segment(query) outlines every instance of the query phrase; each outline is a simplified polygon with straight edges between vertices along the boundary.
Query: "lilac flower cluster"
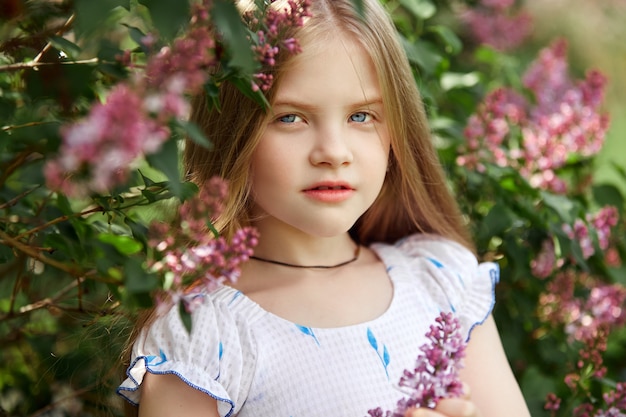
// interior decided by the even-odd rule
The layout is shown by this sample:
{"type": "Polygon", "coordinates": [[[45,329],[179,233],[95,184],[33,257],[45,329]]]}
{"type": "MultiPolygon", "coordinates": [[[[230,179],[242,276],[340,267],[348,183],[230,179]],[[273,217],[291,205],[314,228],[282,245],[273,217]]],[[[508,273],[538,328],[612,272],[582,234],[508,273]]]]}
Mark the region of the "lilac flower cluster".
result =
{"type": "MultiPolygon", "coordinates": [[[[105,102],[96,104],[85,118],[61,130],[62,140],[58,157],[47,162],[44,171],[48,187],[68,195],[85,195],[90,192],[105,193],[112,187],[125,181],[130,171],[142,156],[156,152],[170,137],[169,122],[173,119],[185,118],[190,110],[187,95],[197,93],[208,80],[211,68],[218,66],[217,49],[219,40],[209,19],[212,0],[205,0],[192,6],[192,14],[188,31],[169,45],[164,46],[150,55],[144,69],[132,64],[129,53],[120,57],[120,61],[126,61],[135,72],[128,81],[119,84],[111,90],[105,102]]],[[[280,42],[291,53],[299,52],[296,39],[281,40],[281,33],[289,27],[301,25],[303,17],[308,15],[310,0],[299,2],[290,0],[290,7],[281,12],[269,9],[265,18],[261,20],[262,28],[258,32],[260,44],[254,47],[261,65],[270,66],[274,65],[273,56],[279,51],[277,46],[280,42]]],[[[157,41],[155,35],[149,34],[142,41],[144,49],[153,50],[157,41]]],[[[271,78],[258,75],[263,91],[271,85],[271,78]]]]}
{"type": "MultiPolygon", "coordinates": [[[[626,417],[626,383],[622,382],[621,383],[617,383],[615,389],[603,394],[604,407],[600,408],[598,404],[594,404],[587,402],[582,404],[575,408],[572,414],[573,417],[626,417]]],[[[550,394],[549,397],[552,401],[549,409],[546,405],[546,409],[554,411],[558,411],[560,402],[554,400],[558,398],[554,394],[550,394]]]]}
{"type": "MultiPolygon", "coordinates": [[[[243,16],[248,21],[250,26],[256,27],[257,44],[253,48],[257,56],[257,60],[265,67],[271,67],[275,65],[277,56],[281,50],[285,50],[291,54],[298,54],[301,50],[298,40],[292,37],[286,38],[284,34],[288,29],[302,26],[305,18],[311,16],[310,10],[311,0],[288,0],[288,6],[281,11],[273,8],[267,8],[264,18],[259,18],[255,12],[249,12],[243,16]]],[[[265,91],[269,90],[273,82],[273,74],[266,72],[260,72],[255,75],[255,81],[252,86],[254,91],[260,90],[265,91]]]]}
{"type": "Polygon", "coordinates": [[[618,284],[607,284],[587,274],[568,269],[557,274],[553,280],[547,283],[546,290],[540,297],[538,313],[540,320],[554,327],[562,327],[565,332],[571,339],[585,343],[597,337],[603,329],[609,330],[626,324],[626,287],[618,284]],[[581,291],[587,294],[586,298],[574,296],[581,291]]]}
{"type": "Polygon", "coordinates": [[[383,411],[380,407],[368,411],[369,417],[403,417],[409,408],[420,407],[434,408],[442,398],[458,397],[463,394],[463,387],[459,377],[459,369],[463,367],[462,360],[465,356],[465,344],[460,333],[460,325],[458,319],[451,313],[442,313],[435,320],[435,324],[430,326],[430,330],[426,335],[429,342],[421,347],[422,354],[418,356],[413,370],[405,370],[399,382],[399,387],[408,396],[399,400],[394,411],[383,411]]]}
{"type": "MultiPolygon", "coordinates": [[[[548,283],[545,292],[539,296],[538,318],[550,329],[561,329],[569,339],[569,343],[575,342],[582,344],[571,370],[563,379],[566,385],[574,394],[581,389],[585,390],[586,380],[590,378],[603,378],[607,371],[602,360],[611,331],[626,324],[626,287],[618,284],[608,284],[588,274],[578,272],[572,269],[568,269],[556,275],[554,280],[548,283]],[[580,296],[581,292],[586,294],[586,298],[580,296]]],[[[597,404],[587,403],[580,406],[574,416],[595,417],[610,415],[615,409],[614,404],[622,405],[626,398],[624,391],[626,384],[622,383],[616,391],[604,398],[609,407],[606,412],[597,410],[597,404]]],[[[560,407],[561,399],[554,394],[549,394],[544,408],[555,413],[560,407]]]]}
{"type": "Polygon", "coordinates": [[[457,163],[482,172],[487,164],[516,167],[532,186],[562,194],[567,191],[567,183],[557,175],[560,168],[565,167],[571,155],[586,157],[594,156],[602,147],[608,127],[608,116],[600,112],[606,81],[604,76],[596,71],[589,72],[584,80],[574,81],[568,76],[566,56],[567,43],[560,39],[542,51],[523,76],[524,85],[532,96],[530,100],[510,88],[500,88],[490,93],[469,120],[464,133],[468,142],[461,147],[457,163]]]}
{"type": "Polygon", "coordinates": [[[481,44],[486,44],[498,50],[505,51],[513,49],[523,43],[530,33],[532,28],[532,20],[529,14],[513,10],[515,0],[480,0],[476,6],[465,10],[462,16],[462,20],[467,24],[473,37],[481,44]]]}
{"type": "MultiPolygon", "coordinates": [[[[235,282],[240,274],[239,265],[249,259],[253,247],[258,243],[258,234],[254,228],[243,228],[236,231],[229,241],[222,236],[216,238],[210,231],[208,222],[220,214],[227,191],[226,183],[222,179],[212,178],[196,197],[187,201],[178,208],[178,222],[170,223],[153,222],[149,229],[149,246],[155,250],[149,261],[149,269],[163,276],[168,287],[170,301],[188,300],[183,296],[189,284],[193,283],[195,289],[209,292],[225,281],[235,282]]],[[[194,309],[191,303],[187,308],[194,309]]]]}
{"type": "MultiPolygon", "coordinates": [[[[594,236],[597,240],[598,248],[604,252],[610,249],[612,229],[618,224],[619,216],[617,209],[613,206],[605,206],[594,214],[588,213],[585,220],[580,219],[576,219],[573,226],[566,224],[562,226],[563,230],[572,241],[579,245],[584,259],[588,259],[596,253],[596,249],[594,245],[594,236]]],[[[562,267],[566,260],[561,257],[557,257],[553,238],[547,238],[542,244],[541,250],[535,259],[531,261],[531,270],[534,276],[540,278],[547,278],[556,270],[562,267]]],[[[609,253],[614,259],[617,255],[617,259],[610,260],[614,264],[619,264],[619,254],[616,250],[609,253]]]]}

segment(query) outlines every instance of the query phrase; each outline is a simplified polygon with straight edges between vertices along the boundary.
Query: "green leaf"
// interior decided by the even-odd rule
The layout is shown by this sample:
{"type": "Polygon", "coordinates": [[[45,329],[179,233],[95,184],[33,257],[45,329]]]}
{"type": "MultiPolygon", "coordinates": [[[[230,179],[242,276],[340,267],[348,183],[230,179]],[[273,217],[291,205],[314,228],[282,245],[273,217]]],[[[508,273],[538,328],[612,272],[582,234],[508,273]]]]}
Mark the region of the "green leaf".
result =
{"type": "Polygon", "coordinates": [[[213,147],[212,143],[208,140],[204,134],[200,129],[195,123],[182,120],[177,120],[175,123],[185,132],[187,137],[195,143],[208,149],[212,149],[213,147]]]}
{"type": "Polygon", "coordinates": [[[457,88],[465,88],[472,87],[478,84],[480,80],[479,74],[475,72],[467,73],[457,73],[447,72],[442,75],[440,82],[443,90],[448,91],[457,88]]]}
{"type": "Polygon", "coordinates": [[[252,84],[250,78],[246,77],[234,77],[229,80],[233,84],[246,96],[252,99],[258,103],[261,107],[265,109],[269,107],[269,103],[263,93],[259,90],[252,90],[252,84]]]}
{"type": "Polygon", "coordinates": [[[143,267],[142,262],[136,258],[128,258],[124,265],[125,287],[128,292],[132,294],[139,294],[143,293],[146,294],[158,288],[159,281],[155,275],[147,272],[143,267]]]}
{"type": "Polygon", "coordinates": [[[400,0],[400,4],[408,10],[415,16],[423,20],[429,19],[436,13],[437,9],[433,3],[429,0],[400,0]]]}
{"type": "Polygon", "coordinates": [[[188,333],[190,333],[192,328],[192,319],[191,315],[187,310],[185,306],[183,300],[179,301],[179,315],[184,326],[188,333]]]}
{"type": "Polygon", "coordinates": [[[141,251],[143,247],[142,243],[128,236],[123,235],[119,235],[107,233],[102,233],[98,235],[98,240],[104,243],[110,244],[116,248],[116,250],[125,255],[132,255],[137,253],[141,251]]]}
{"type": "Polygon", "coordinates": [[[575,206],[572,200],[564,196],[556,195],[543,191],[540,194],[542,198],[544,203],[551,208],[557,213],[564,223],[572,223],[574,220],[576,215],[575,206]]]}
{"type": "Polygon", "coordinates": [[[237,8],[232,0],[215,0],[213,5],[212,14],[212,19],[219,32],[221,33],[226,44],[230,55],[230,60],[229,65],[237,68],[245,74],[252,74],[257,66],[250,43],[246,29],[237,8]]]}
{"type": "Polygon", "coordinates": [[[169,179],[169,188],[174,195],[178,197],[181,195],[182,190],[180,178],[179,162],[179,158],[177,142],[175,139],[168,139],[157,153],[147,155],[146,158],[149,164],[155,168],[159,169],[169,179]]]}
{"type": "Polygon", "coordinates": [[[478,234],[478,240],[485,241],[489,239],[493,236],[498,236],[503,235],[505,231],[509,229],[512,225],[514,220],[512,214],[508,208],[501,204],[496,204],[485,217],[482,222],[478,234]]]}
{"type": "Polygon", "coordinates": [[[437,35],[443,41],[445,48],[446,52],[452,54],[458,54],[462,49],[462,43],[458,36],[452,31],[449,27],[440,25],[436,25],[434,26],[428,27],[428,31],[433,33],[437,35]]]}
{"type": "Polygon", "coordinates": [[[129,10],[130,4],[130,0],[74,0],[74,7],[76,18],[76,28],[80,34],[88,34],[102,29],[103,25],[102,25],[110,15],[112,10],[117,7],[123,7],[129,10]]]}
{"type": "Polygon", "coordinates": [[[412,43],[405,38],[401,36],[401,42],[407,54],[409,61],[417,65],[428,74],[433,74],[436,70],[443,60],[443,58],[436,47],[431,43],[423,41],[419,41],[412,43]]]}
{"type": "Polygon", "coordinates": [[[52,36],[49,40],[50,44],[56,48],[57,50],[61,51],[66,54],[69,59],[75,59],[79,56],[82,51],[80,47],[74,43],[62,37],[58,36],[52,36]]]}
{"type": "Polygon", "coordinates": [[[190,18],[190,10],[189,1],[179,1],[147,0],[139,0],[139,3],[144,5],[148,10],[154,26],[157,30],[159,35],[167,39],[174,38],[181,28],[186,25],[190,18]]]}
{"type": "Polygon", "coordinates": [[[608,205],[616,207],[620,212],[624,206],[624,198],[619,189],[615,186],[608,184],[603,184],[601,185],[597,185],[592,187],[592,191],[594,199],[599,205],[604,206],[608,205]]]}
{"type": "Polygon", "coordinates": [[[122,24],[127,27],[129,32],[130,38],[138,45],[143,48],[144,47],[143,42],[142,42],[146,35],[145,34],[142,30],[134,26],[133,26],[126,24],[122,24]]]}

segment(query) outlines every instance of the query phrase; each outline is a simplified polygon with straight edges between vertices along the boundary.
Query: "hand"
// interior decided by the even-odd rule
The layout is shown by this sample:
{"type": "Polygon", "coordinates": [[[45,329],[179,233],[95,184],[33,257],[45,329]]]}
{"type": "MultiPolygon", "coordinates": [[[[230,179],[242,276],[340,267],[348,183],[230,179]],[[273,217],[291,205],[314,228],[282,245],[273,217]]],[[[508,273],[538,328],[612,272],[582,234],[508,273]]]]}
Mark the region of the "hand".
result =
{"type": "Polygon", "coordinates": [[[425,408],[410,409],[405,415],[405,417],[481,417],[475,405],[469,399],[461,398],[451,398],[447,399],[441,400],[438,405],[434,410],[425,408]]]}
{"type": "Polygon", "coordinates": [[[426,408],[415,408],[407,411],[404,417],[481,417],[475,404],[470,400],[469,387],[467,384],[463,384],[463,389],[464,395],[459,398],[450,398],[440,400],[435,410],[426,408]]]}

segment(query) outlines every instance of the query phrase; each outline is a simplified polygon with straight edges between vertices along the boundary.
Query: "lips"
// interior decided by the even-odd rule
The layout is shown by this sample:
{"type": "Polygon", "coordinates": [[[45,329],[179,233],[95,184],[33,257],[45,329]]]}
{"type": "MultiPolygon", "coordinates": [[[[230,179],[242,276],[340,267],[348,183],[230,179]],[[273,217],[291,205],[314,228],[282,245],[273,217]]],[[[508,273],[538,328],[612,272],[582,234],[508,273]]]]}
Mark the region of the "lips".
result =
{"type": "Polygon", "coordinates": [[[325,182],[319,183],[314,184],[310,187],[305,189],[304,191],[311,191],[315,190],[319,191],[340,190],[354,190],[354,188],[347,183],[341,182],[325,182]]]}
{"type": "Polygon", "coordinates": [[[322,203],[337,203],[342,202],[350,198],[356,190],[349,184],[342,182],[320,182],[322,183],[317,183],[303,190],[304,194],[309,198],[322,203]]]}

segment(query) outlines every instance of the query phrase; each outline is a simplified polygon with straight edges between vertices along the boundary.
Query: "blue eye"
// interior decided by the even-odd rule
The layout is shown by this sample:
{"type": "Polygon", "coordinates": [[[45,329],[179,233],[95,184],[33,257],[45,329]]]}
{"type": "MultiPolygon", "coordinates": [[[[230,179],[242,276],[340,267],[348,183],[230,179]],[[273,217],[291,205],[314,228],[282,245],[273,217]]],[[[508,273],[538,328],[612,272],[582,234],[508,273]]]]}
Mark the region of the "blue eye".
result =
{"type": "Polygon", "coordinates": [[[354,122],[361,123],[367,122],[371,116],[369,113],[363,112],[359,112],[355,113],[350,116],[350,120],[354,122]]]}
{"type": "Polygon", "coordinates": [[[288,114],[286,115],[280,116],[277,120],[282,123],[290,124],[295,122],[298,121],[299,117],[294,114],[288,114]]]}

